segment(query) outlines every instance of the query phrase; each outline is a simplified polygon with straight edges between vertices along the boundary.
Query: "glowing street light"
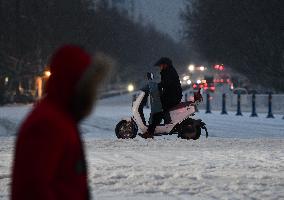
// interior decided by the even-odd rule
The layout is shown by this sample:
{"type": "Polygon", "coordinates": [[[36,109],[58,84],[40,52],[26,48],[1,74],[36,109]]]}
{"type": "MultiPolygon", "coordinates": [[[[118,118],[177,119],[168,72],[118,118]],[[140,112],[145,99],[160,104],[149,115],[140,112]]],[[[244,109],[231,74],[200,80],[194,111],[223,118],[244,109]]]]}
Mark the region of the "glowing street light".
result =
{"type": "Polygon", "coordinates": [[[127,88],[128,92],[133,92],[134,90],[134,85],[133,84],[129,84],[127,88]]]}
{"type": "Polygon", "coordinates": [[[9,81],[9,77],[5,77],[5,85],[7,85],[9,81]]]}
{"type": "Polygon", "coordinates": [[[183,79],[184,81],[189,80],[190,77],[188,76],[184,76],[183,79]]]}
{"type": "Polygon", "coordinates": [[[51,72],[47,70],[47,71],[44,72],[44,74],[46,77],[50,77],[51,76],[51,72]]]}
{"type": "Polygon", "coordinates": [[[190,66],[189,64],[188,70],[191,71],[191,72],[195,70],[195,67],[192,63],[190,66]]]}
{"type": "Polygon", "coordinates": [[[191,80],[187,80],[187,84],[190,85],[192,83],[191,80]]]}
{"type": "Polygon", "coordinates": [[[200,71],[204,71],[205,69],[205,67],[204,66],[200,66],[199,70],[200,68],[200,71]]]}
{"type": "Polygon", "coordinates": [[[201,82],[201,80],[197,80],[197,84],[200,84],[201,82]]]}

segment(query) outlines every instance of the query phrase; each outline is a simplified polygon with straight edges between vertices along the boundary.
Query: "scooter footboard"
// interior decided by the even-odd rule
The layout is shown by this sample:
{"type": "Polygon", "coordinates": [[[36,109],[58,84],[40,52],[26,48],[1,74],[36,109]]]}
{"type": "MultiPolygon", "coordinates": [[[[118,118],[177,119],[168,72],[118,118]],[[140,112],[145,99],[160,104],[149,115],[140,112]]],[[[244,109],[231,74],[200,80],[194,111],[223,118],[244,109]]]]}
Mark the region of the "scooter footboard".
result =
{"type": "Polygon", "coordinates": [[[180,122],[192,115],[195,111],[195,107],[193,106],[185,106],[187,107],[183,107],[179,109],[171,111],[170,112],[171,121],[176,122],[180,122]]]}
{"type": "Polygon", "coordinates": [[[165,125],[158,125],[155,130],[155,134],[159,134],[166,135],[172,134],[171,132],[173,129],[175,125],[173,124],[167,124],[165,125]]]}

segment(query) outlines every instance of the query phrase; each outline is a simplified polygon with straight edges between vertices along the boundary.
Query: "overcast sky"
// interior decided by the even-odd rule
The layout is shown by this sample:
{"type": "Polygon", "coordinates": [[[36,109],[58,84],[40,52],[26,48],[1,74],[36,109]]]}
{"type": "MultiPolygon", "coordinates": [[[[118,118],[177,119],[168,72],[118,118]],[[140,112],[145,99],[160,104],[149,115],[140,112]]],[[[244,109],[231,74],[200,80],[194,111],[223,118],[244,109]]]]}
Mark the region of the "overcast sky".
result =
{"type": "Polygon", "coordinates": [[[180,33],[182,30],[182,24],[180,18],[180,11],[185,8],[184,7],[185,0],[135,0],[136,5],[135,8],[136,13],[140,13],[143,17],[144,20],[153,24],[157,27],[158,30],[168,33],[170,35],[175,39],[179,39],[180,37],[180,33]]]}

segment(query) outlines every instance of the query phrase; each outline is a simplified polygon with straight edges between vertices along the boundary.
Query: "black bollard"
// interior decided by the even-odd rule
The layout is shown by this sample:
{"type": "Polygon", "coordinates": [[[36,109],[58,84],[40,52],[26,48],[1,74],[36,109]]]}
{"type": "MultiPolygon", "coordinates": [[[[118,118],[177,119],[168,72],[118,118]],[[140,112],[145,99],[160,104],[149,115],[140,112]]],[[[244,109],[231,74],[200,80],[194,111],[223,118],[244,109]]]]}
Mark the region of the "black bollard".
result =
{"type": "Polygon", "coordinates": [[[187,102],[188,100],[188,95],[189,94],[185,93],[184,98],[184,102],[187,102]]]}
{"type": "Polygon", "coordinates": [[[272,111],[272,93],[269,93],[268,100],[268,113],[267,118],[274,118],[272,111]]]}
{"type": "Polygon", "coordinates": [[[208,92],[207,94],[206,97],[207,95],[206,106],[206,111],[207,115],[209,113],[211,113],[210,99],[210,95],[208,92]]]}
{"type": "Polygon", "coordinates": [[[242,116],[241,109],[241,95],[242,94],[238,93],[237,100],[237,111],[236,115],[238,116],[242,116]]]}
{"type": "Polygon", "coordinates": [[[256,97],[255,93],[253,93],[252,98],[252,113],[250,117],[258,117],[257,113],[256,112],[256,97]]]}
{"type": "Polygon", "coordinates": [[[222,110],[221,114],[228,114],[226,110],[226,95],[225,92],[222,96],[222,110]]]}

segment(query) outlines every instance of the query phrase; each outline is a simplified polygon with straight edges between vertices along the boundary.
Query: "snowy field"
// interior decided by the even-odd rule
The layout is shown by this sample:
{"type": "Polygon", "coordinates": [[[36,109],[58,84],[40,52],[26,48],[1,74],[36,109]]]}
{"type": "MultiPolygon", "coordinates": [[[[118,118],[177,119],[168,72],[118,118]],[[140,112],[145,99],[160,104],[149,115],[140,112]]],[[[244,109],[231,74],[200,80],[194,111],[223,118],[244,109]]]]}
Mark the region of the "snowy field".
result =
{"type": "MultiPolygon", "coordinates": [[[[220,115],[220,111],[205,115],[202,109],[196,116],[206,121],[209,132],[208,140],[203,135],[199,141],[189,141],[178,139],[174,136],[157,137],[153,140],[145,140],[138,138],[131,140],[119,140],[115,138],[114,129],[117,122],[123,117],[129,116],[131,111],[130,106],[130,96],[123,96],[100,101],[92,115],[82,123],[81,127],[84,137],[89,167],[89,180],[93,195],[93,199],[102,200],[127,199],[143,200],[150,199],[160,200],[215,199],[259,199],[284,200],[284,121],[281,115],[275,115],[276,119],[267,119],[265,114],[259,114],[259,118],[252,118],[245,112],[243,117],[239,117],[232,113],[228,115],[220,115]]],[[[32,106],[25,106],[16,105],[12,106],[0,107],[0,199],[5,200],[9,198],[10,170],[16,130],[19,125],[32,106]]],[[[149,110],[145,110],[148,115],[149,110]]]]}

